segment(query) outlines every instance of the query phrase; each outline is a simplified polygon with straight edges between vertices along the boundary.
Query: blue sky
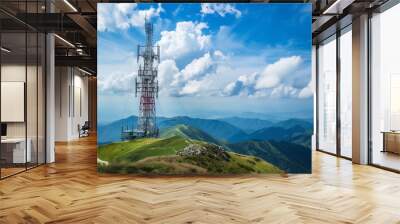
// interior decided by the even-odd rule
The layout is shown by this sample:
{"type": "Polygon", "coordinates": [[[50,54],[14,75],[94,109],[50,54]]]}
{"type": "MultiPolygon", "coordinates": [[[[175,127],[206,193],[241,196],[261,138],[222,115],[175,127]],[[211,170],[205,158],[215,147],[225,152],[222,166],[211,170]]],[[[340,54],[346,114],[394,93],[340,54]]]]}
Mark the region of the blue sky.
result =
{"type": "Polygon", "coordinates": [[[311,4],[196,4],[98,3],[98,101],[99,122],[107,122],[131,115],[137,115],[139,99],[134,97],[134,82],[138,66],[136,59],[137,44],[144,44],[144,18],[146,17],[154,23],[154,44],[161,47],[161,61],[158,66],[160,91],[157,103],[157,115],[170,117],[184,115],[198,117],[240,116],[247,113],[270,114],[290,114],[294,117],[312,115],[311,58],[311,4]]]}

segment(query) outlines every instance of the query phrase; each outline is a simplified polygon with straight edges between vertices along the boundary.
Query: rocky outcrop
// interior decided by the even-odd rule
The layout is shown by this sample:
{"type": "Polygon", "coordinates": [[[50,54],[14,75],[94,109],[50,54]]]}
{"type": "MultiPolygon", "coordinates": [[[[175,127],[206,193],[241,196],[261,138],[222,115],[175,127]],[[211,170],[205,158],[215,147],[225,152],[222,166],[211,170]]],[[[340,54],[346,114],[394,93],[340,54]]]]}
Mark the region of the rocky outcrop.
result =
{"type": "Polygon", "coordinates": [[[221,159],[226,160],[224,161],[229,161],[230,155],[226,152],[225,152],[224,148],[218,145],[212,144],[203,145],[197,144],[191,144],[187,146],[182,150],[178,152],[177,151],[177,155],[185,157],[198,157],[202,156],[210,158],[221,159]]]}

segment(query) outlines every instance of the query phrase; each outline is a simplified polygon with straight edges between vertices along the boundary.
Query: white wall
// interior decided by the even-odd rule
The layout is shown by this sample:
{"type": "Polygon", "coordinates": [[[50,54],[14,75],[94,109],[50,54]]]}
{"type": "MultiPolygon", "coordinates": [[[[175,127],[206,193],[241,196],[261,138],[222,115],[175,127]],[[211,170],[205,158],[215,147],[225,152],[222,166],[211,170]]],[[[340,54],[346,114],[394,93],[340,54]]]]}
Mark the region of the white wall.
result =
{"type": "Polygon", "coordinates": [[[69,111],[68,113],[69,103],[68,104],[69,97],[68,95],[70,82],[70,77],[68,74],[69,69],[66,67],[56,67],[55,70],[55,114],[54,112],[55,118],[55,141],[64,141],[68,140],[69,127],[68,123],[69,111]]]}
{"type": "Polygon", "coordinates": [[[55,123],[56,127],[55,136],[55,141],[70,141],[79,138],[78,125],[83,125],[88,119],[88,78],[81,72],[75,68],[69,67],[56,67],[55,98],[55,123]]]}
{"type": "Polygon", "coordinates": [[[73,117],[71,125],[73,127],[71,131],[72,136],[77,137],[79,137],[78,127],[77,129],[78,124],[83,125],[87,120],[88,122],[88,77],[86,76],[82,76],[82,72],[77,75],[76,74],[77,70],[75,70],[74,81],[74,108],[72,108],[73,113],[73,117]]]}

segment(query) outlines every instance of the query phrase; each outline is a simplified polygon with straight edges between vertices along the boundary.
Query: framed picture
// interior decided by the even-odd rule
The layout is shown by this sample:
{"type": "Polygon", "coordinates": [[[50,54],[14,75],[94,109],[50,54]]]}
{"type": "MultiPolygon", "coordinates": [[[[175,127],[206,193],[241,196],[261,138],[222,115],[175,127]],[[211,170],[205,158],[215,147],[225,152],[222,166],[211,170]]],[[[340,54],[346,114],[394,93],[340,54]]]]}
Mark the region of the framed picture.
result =
{"type": "Polygon", "coordinates": [[[313,130],[313,93],[311,75],[311,4],[268,4],[242,3],[238,4],[200,3],[187,4],[149,3],[98,3],[98,168],[98,172],[168,175],[205,175],[307,173],[311,173],[311,138],[313,130]]]}

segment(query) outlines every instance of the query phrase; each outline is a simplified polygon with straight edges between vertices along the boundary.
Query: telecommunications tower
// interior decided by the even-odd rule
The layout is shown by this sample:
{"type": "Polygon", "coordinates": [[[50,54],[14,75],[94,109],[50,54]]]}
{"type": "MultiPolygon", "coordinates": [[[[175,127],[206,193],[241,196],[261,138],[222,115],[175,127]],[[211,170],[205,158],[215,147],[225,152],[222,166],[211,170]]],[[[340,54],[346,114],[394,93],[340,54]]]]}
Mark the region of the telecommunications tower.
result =
{"type": "Polygon", "coordinates": [[[133,139],[139,137],[158,137],[159,133],[159,130],[156,123],[156,114],[155,99],[158,98],[158,82],[157,77],[158,71],[157,67],[160,61],[160,50],[159,46],[153,46],[153,24],[146,19],[145,20],[146,45],[138,45],[137,50],[137,62],[139,65],[138,74],[135,80],[135,96],[140,98],[139,111],[137,126],[137,128],[133,130],[122,130],[122,139],[125,140],[133,139]]]}

